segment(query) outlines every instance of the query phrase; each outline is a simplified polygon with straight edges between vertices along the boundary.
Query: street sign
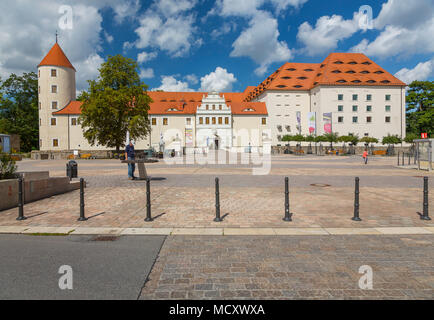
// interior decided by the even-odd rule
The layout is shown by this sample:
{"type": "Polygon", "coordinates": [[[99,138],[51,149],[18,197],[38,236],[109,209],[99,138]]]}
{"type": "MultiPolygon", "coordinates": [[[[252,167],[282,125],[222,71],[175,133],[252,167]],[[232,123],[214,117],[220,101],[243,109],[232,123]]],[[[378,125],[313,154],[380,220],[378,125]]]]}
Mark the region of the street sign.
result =
{"type": "Polygon", "coordinates": [[[427,139],[428,138],[427,133],[421,133],[421,138],[423,139],[427,139]]]}

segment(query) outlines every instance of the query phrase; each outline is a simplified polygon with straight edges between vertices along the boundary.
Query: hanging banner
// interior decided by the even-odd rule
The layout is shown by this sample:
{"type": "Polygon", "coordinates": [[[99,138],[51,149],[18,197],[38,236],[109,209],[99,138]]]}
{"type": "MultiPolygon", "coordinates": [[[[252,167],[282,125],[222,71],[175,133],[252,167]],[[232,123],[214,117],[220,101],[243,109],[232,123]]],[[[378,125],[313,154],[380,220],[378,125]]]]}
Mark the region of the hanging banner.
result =
{"type": "Polygon", "coordinates": [[[301,112],[299,111],[296,112],[297,124],[297,128],[299,132],[300,135],[301,133],[301,112]]]}
{"type": "Polygon", "coordinates": [[[323,113],[324,131],[326,133],[332,133],[332,113],[323,113]]]}
{"type": "Polygon", "coordinates": [[[185,137],[186,147],[193,147],[193,130],[189,128],[186,128],[185,131],[185,137]]]}
{"type": "Polygon", "coordinates": [[[309,112],[308,115],[308,122],[309,134],[311,134],[309,135],[316,134],[316,113],[314,112],[309,112]]]}

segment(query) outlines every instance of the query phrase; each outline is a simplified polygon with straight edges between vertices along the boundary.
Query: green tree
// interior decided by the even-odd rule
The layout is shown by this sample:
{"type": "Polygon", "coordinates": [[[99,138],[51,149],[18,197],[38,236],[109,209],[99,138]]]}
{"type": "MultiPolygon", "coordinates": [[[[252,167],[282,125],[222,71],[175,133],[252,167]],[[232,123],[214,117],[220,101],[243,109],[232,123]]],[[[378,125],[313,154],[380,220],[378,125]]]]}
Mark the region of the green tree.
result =
{"type": "Polygon", "coordinates": [[[359,141],[359,137],[356,135],[348,135],[346,136],[342,136],[338,138],[338,141],[341,142],[347,143],[351,143],[356,146],[359,141]]]}
{"type": "Polygon", "coordinates": [[[36,73],[33,72],[29,73],[24,73],[20,76],[12,74],[3,82],[0,81],[0,133],[15,134],[20,135],[21,146],[20,144],[21,151],[27,152],[38,148],[39,130],[38,123],[38,83],[36,73]]]}
{"type": "Polygon", "coordinates": [[[378,139],[371,137],[362,137],[364,138],[360,139],[360,142],[365,143],[377,143],[379,142],[378,139]]]}
{"type": "Polygon", "coordinates": [[[137,61],[118,55],[115,56],[109,56],[107,61],[100,66],[99,73],[99,78],[95,81],[89,81],[89,89],[80,96],[81,101],[83,101],[82,112],[79,121],[82,126],[84,137],[88,140],[91,145],[100,144],[108,147],[115,148],[117,153],[125,145],[126,135],[128,131],[130,138],[136,140],[146,137],[150,129],[149,119],[148,117],[149,105],[152,101],[146,92],[148,87],[141,81],[137,71],[138,67],[137,61]]]}
{"type": "Polygon", "coordinates": [[[382,142],[383,145],[391,145],[398,144],[402,142],[401,138],[397,135],[392,135],[388,134],[390,135],[383,137],[382,142]]]}
{"type": "Polygon", "coordinates": [[[418,137],[423,132],[427,132],[430,136],[434,136],[434,81],[414,81],[409,86],[406,99],[407,103],[407,132],[416,134],[418,137]]]}

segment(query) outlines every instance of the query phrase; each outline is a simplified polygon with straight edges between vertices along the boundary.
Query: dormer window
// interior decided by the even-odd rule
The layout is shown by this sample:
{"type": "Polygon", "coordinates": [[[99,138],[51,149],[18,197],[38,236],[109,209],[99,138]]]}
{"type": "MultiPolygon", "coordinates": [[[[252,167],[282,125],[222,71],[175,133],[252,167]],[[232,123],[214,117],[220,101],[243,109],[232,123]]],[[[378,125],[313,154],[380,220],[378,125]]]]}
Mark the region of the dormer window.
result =
{"type": "Polygon", "coordinates": [[[338,79],[337,83],[346,83],[347,81],[343,79],[339,80],[338,79]]]}
{"type": "Polygon", "coordinates": [[[286,77],[282,77],[282,79],[291,79],[291,77],[285,76],[286,77]]]}
{"type": "Polygon", "coordinates": [[[337,74],[340,73],[342,72],[339,70],[334,70],[331,72],[337,74]]]}
{"type": "Polygon", "coordinates": [[[373,73],[377,74],[383,74],[384,72],[380,70],[379,70],[373,73]]]}
{"type": "Polygon", "coordinates": [[[354,61],[353,61],[352,61],[347,64],[354,65],[358,63],[354,61]]]}
{"type": "Polygon", "coordinates": [[[300,85],[295,85],[292,87],[297,88],[302,88],[302,86],[300,85]]]}
{"type": "Polygon", "coordinates": [[[173,112],[180,111],[176,108],[170,108],[166,111],[170,111],[173,112]]]}
{"type": "Polygon", "coordinates": [[[302,80],[308,79],[307,78],[307,77],[302,76],[300,77],[296,78],[302,80]]]}
{"type": "Polygon", "coordinates": [[[384,80],[380,82],[384,84],[390,83],[390,81],[388,80],[384,80]]]}
{"type": "Polygon", "coordinates": [[[281,88],[286,88],[286,85],[279,85],[276,87],[281,88]]]}
{"type": "Polygon", "coordinates": [[[374,80],[368,80],[367,83],[376,83],[376,81],[374,80]]]}
{"type": "Polygon", "coordinates": [[[297,69],[293,68],[289,68],[286,70],[291,71],[295,71],[297,69]]]}
{"type": "Polygon", "coordinates": [[[350,70],[345,73],[349,74],[355,74],[355,71],[351,70],[350,70]]]}
{"type": "Polygon", "coordinates": [[[359,80],[353,80],[352,83],[361,83],[361,81],[359,80]]]}
{"type": "Polygon", "coordinates": [[[371,65],[372,63],[368,61],[366,61],[361,64],[365,65],[371,65]]]}
{"type": "Polygon", "coordinates": [[[312,72],[314,70],[312,69],[304,69],[304,71],[308,72],[312,72]]]}
{"type": "Polygon", "coordinates": [[[334,64],[343,64],[343,62],[338,60],[339,61],[335,61],[334,64]]]}
{"type": "Polygon", "coordinates": [[[246,112],[252,112],[256,111],[252,108],[247,108],[242,111],[246,112]]]}
{"type": "Polygon", "coordinates": [[[370,72],[366,70],[364,70],[359,73],[363,74],[369,74],[370,72]]]}

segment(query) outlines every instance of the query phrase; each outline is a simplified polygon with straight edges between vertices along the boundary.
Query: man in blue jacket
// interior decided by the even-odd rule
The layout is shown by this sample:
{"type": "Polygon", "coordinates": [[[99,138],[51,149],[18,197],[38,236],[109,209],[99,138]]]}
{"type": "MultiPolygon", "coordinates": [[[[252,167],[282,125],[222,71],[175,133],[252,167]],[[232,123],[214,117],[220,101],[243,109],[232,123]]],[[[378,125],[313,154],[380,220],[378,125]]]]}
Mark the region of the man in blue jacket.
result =
{"type": "MultiPolygon", "coordinates": [[[[126,146],[125,153],[125,159],[130,160],[135,160],[135,153],[134,146],[131,140],[130,140],[129,144],[126,146]]],[[[128,163],[128,174],[129,180],[133,180],[135,179],[134,175],[135,169],[135,163],[128,163]]]]}

